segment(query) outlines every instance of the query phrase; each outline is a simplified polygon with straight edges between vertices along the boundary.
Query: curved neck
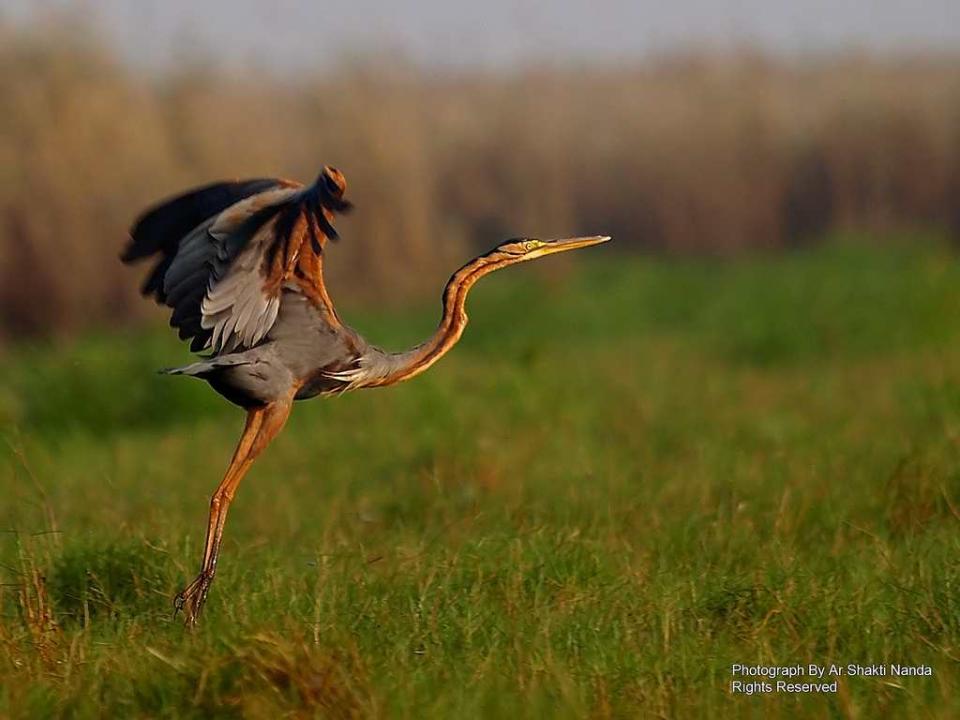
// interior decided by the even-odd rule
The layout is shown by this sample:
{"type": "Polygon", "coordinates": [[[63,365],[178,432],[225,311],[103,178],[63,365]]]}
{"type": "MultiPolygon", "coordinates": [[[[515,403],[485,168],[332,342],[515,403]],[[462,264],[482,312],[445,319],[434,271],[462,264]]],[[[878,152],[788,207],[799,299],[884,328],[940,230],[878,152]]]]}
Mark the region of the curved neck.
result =
{"type": "Polygon", "coordinates": [[[468,320],[465,310],[466,295],[478,279],[496,270],[516,262],[511,259],[492,259],[488,256],[481,256],[469,262],[452,275],[445,288],[443,295],[443,315],[435,332],[427,341],[405,352],[391,354],[391,371],[379,381],[376,385],[389,385],[407,380],[425,371],[444,355],[459,341],[468,320]]]}

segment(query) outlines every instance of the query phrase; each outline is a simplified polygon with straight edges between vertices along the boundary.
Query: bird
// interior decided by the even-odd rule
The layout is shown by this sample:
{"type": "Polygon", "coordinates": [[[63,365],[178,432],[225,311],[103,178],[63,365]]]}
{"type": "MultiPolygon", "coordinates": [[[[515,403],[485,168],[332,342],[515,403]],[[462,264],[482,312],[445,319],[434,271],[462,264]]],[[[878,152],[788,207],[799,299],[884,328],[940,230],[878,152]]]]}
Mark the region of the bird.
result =
{"type": "Polygon", "coordinates": [[[196,362],[160,372],[203,379],[218,393],[247,412],[244,428],[221,482],[211,497],[200,573],[174,599],[175,614],[182,611],[188,627],[197,624],[215,575],[227,513],[239,484],[256,459],[284,427],[295,401],[400,383],[426,371],[458,342],[467,323],[466,296],[480,277],[512,265],[609,241],[608,235],[556,239],[512,238],[461,266],[448,280],[442,295],[442,316],[436,331],[424,342],[404,352],[389,352],[369,343],[340,319],[323,280],[328,241],[338,240],[333,217],[349,212],[353,205],[345,199],[346,179],[338,169],[325,165],[311,186],[280,178],[262,178],[212,183],[162,201],[144,211],[133,224],[120,258],[126,264],[153,259],[140,292],[172,310],[170,324],[195,352],[207,352],[196,362]]]}

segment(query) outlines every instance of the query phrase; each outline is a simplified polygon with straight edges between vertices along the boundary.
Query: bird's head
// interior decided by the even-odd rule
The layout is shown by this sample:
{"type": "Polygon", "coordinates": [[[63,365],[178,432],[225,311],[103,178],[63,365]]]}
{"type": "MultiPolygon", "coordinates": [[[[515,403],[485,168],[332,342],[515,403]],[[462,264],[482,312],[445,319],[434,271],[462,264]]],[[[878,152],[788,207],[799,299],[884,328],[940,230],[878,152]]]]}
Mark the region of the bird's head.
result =
{"type": "Polygon", "coordinates": [[[492,259],[511,263],[531,260],[553,254],[600,244],[610,240],[610,236],[591,236],[556,239],[516,238],[506,241],[495,248],[490,254],[492,259]]]}

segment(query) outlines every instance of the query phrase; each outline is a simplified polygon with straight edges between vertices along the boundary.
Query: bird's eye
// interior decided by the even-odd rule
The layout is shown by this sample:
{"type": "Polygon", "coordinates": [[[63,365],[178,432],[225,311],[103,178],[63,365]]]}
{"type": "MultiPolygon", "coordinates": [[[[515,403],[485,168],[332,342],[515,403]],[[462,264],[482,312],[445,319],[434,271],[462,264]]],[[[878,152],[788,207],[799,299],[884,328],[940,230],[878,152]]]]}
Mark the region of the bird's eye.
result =
{"type": "Polygon", "coordinates": [[[515,255],[525,255],[539,247],[540,243],[535,240],[523,240],[519,238],[515,238],[500,246],[500,250],[507,253],[515,255]]]}

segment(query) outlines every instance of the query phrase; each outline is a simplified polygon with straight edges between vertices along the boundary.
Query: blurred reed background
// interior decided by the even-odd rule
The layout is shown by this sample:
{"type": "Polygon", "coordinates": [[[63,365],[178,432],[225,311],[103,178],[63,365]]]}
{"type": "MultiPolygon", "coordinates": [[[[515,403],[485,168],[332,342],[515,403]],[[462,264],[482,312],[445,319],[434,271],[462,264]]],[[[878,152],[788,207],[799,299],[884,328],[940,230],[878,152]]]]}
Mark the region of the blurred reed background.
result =
{"type": "Polygon", "coordinates": [[[116,260],[128,226],[144,205],[189,186],[220,178],[277,174],[309,182],[325,162],[343,168],[358,211],[340,222],[345,238],[329,266],[336,295],[354,301],[435,294],[448,272],[469,255],[508,236],[607,232],[617,237],[616,251],[714,255],[787,249],[817,241],[836,229],[934,228],[960,234],[960,56],[941,53],[888,56],[844,54],[789,61],[754,53],[678,54],[612,67],[428,72],[393,58],[370,57],[292,76],[213,71],[200,55],[163,75],[132,70],[81,26],[0,26],[0,214],[0,343],[22,336],[55,335],[150,315],[148,303],[133,302],[139,277],[116,260]]]}

